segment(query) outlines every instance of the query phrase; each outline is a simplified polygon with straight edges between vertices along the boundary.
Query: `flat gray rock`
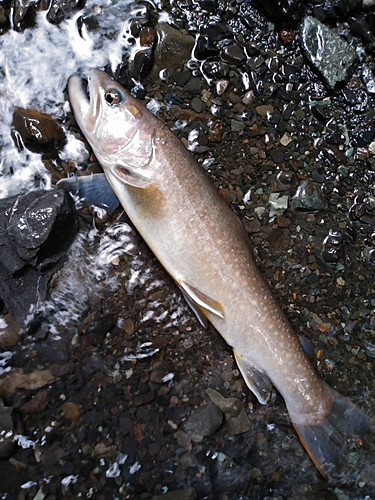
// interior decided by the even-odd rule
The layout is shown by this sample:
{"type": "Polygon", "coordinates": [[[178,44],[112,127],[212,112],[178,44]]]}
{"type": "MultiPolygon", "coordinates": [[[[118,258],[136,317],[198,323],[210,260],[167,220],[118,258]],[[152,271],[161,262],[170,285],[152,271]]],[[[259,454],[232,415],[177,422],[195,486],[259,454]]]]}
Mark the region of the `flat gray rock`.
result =
{"type": "Polygon", "coordinates": [[[334,89],[337,83],[345,81],[350,77],[350,72],[356,61],[356,52],[354,47],[353,47],[341,37],[336,29],[328,27],[313,17],[307,16],[304,20],[301,32],[301,44],[306,57],[308,58],[310,62],[323,77],[326,84],[330,89],[334,89]]]}

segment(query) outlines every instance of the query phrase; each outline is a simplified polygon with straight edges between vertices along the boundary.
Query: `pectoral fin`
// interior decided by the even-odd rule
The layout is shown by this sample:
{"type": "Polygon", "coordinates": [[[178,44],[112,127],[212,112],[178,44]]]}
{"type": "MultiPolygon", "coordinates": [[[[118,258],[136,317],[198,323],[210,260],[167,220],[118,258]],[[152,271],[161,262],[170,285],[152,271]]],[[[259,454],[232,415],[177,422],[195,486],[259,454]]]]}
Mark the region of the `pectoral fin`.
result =
{"type": "Polygon", "coordinates": [[[57,181],[57,186],[76,195],[81,199],[84,206],[90,206],[94,205],[98,207],[103,208],[108,212],[111,213],[116,209],[119,204],[119,201],[107,179],[104,173],[91,174],[93,175],[75,177],[71,177],[57,181]]]}
{"type": "Polygon", "coordinates": [[[271,397],[272,389],[273,386],[266,374],[258,370],[247,362],[244,358],[235,351],[234,352],[235,358],[238,366],[243,377],[249,389],[254,393],[258,400],[260,404],[266,405],[271,397]]]}
{"type": "Polygon", "coordinates": [[[187,283],[183,281],[179,281],[179,285],[182,289],[187,295],[191,301],[202,309],[215,315],[221,317],[219,318],[224,318],[224,310],[221,304],[202,292],[187,283]]]}
{"type": "Polygon", "coordinates": [[[150,181],[135,174],[129,169],[125,166],[121,165],[116,165],[113,169],[114,175],[122,182],[128,185],[141,189],[145,188],[151,185],[150,181]]]}

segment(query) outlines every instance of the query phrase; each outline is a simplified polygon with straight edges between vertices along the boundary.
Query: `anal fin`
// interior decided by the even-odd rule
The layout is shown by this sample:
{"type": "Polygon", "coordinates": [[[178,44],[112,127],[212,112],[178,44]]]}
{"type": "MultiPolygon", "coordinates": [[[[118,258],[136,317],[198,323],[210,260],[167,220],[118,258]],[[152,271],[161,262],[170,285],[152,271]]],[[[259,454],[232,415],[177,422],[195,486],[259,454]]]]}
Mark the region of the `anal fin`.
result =
{"type": "Polygon", "coordinates": [[[198,289],[182,280],[178,282],[179,285],[192,302],[200,308],[221,318],[224,318],[224,310],[222,305],[217,301],[200,291],[198,289]]]}
{"type": "Polygon", "coordinates": [[[266,374],[260,371],[251,365],[240,355],[235,351],[234,352],[235,358],[238,366],[243,377],[249,389],[254,393],[258,400],[260,404],[266,405],[268,402],[271,396],[273,386],[271,382],[266,374]]]}
{"type": "Polygon", "coordinates": [[[187,303],[196,316],[198,320],[202,327],[206,329],[208,328],[208,321],[197,304],[196,304],[184,290],[184,289],[180,287],[180,289],[187,303]]]}

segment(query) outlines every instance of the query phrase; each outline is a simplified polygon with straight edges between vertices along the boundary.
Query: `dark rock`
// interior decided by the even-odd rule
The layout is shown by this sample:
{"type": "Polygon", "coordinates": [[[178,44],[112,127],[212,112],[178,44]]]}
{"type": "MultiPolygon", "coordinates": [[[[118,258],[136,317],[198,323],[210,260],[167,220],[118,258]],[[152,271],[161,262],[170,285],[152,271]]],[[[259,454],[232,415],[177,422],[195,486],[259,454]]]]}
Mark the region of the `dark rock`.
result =
{"type": "Polygon", "coordinates": [[[278,148],[270,150],[270,155],[272,159],[275,163],[280,163],[284,161],[284,152],[281,148],[278,148]]]}
{"type": "Polygon", "coordinates": [[[172,80],[179,86],[184,86],[189,80],[191,76],[191,75],[190,71],[180,71],[174,70],[172,74],[172,80]]]}
{"type": "Polygon", "coordinates": [[[218,406],[224,414],[228,429],[228,433],[234,435],[240,434],[250,430],[251,425],[244,406],[240,400],[236,398],[224,398],[218,391],[208,388],[206,392],[214,404],[218,406]]]}
{"type": "Polygon", "coordinates": [[[328,234],[323,241],[322,250],[320,256],[321,259],[324,263],[329,265],[336,264],[340,259],[342,251],[343,237],[341,233],[337,231],[330,229],[328,234]]]}
{"type": "Polygon", "coordinates": [[[366,131],[359,134],[358,136],[354,138],[354,144],[355,146],[362,147],[366,146],[372,142],[375,137],[375,122],[374,122],[369,130],[366,130],[366,131]]]}
{"type": "Polygon", "coordinates": [[[215,39],[208,35],[202,35],[198,38],[194,52],[196,59],[200,60],[204,60],[210,57],[215,56],[219,53],[220,50],[215,39]]]}
{"type": "Polygon", "coordinates": [[[83,329],[86,341],[91,345],[101,345],[105,337],[110,330],[114,327],[116,323],[116,319],[113,314],[102,314],[99,312],[94,312],[87,325],[86,323],[83,329]]]}
{"type": "Polygon", "coordinates": [[[69,345],[68,343],[69,339],[65,338],[58,339],[54,338],[55,339],[48,339],[45,341],[35,343],[35,349],[39,352],[40,356],[44,358],[50,362],[62,365],[68,362],[70,358],[69,345]]]}
{"type": "Polygon", "coordinates": [[[53,0],[53,1],[49,8],[47,16],[48,21],[54,24],[59,24],[64,20],[68,18],[74,13],[84,7],[85,0],[53,0]]]}
{"type": "Polygon", "coordinates": [[[11,347],[18,343],[20,339],[20,329],[13,319],[10,315],[3,316],[3,318],[7,325],[6,329],[0,329],[0,347],[6,350],[11,347]]]}
{"type": "Polygon", "coordinates": [[[35,23],[37,8],[37,6],[40,0],[13,0],[11,7],[11,24],[14,30],[20,32],[24,30],[25,28],[33,26],[35,23]]]}
{"type": "Polygon", "coordinates": [[[152,75],[158,77],[161,70],[164,69],[171,75],[177,67],[182,67],[191,57],[192,50],[194,46],[194,37],[183,33],[166,23],[160,23],[156,25],[156,35],[157,41],[154,53],[154,65],[152,71],[152,75]]]}
{"type": "Polygon", "coordinates": [[[216,13],[216,4],[215,0],[199,0],[199,4],[200,4],[202,10],[214,14],[216,13]]]}
{"type": "Polygon", "coordinates": [[[202,102],[198,97],[194,97],[196,98],[193,98],[190,104],[191,107],[195,112],[200,113],[202,110],[202,102]]]}
{"type": "Polygon", "coordinates": [[[33,152],[42,153],[45,158],[56,158],[59,151],[64,145],[66,141],[64,132],[60,125],[49,115],[40,113],[32,109],[25,109],[16,107],[13,116],[13,126],[23,142],[15,145],[22,147],[22,144],[33,152]]]}
{"type": "Polygon", "coordinates": [[[266,12],[268,16],[272,19],[277,23],[282,24],[292,19],[298,20],[300,16],[300,12],[299,8],[302,3],[303,6],[303,1],[301,0],[256,0],[258,7],[266,12]]]}
{"type": "Polygon", "coordinates": [[[53,444],[53,445],[44,450],[42,455],[41,456],[40,460],[42,464],[44,467],[48,467],[52,466],[56,464],[66,455],[66,451],[62,448],[56,443],[53,444]]]}
{"type": "Polygon", "coordinates": [[[298,188],[296,193],[291,202],[291,208],[297,211],[308,212],[314,212],[325,209],[327,204],[324,198],[320,189],[317,185],[312,182],[308,181],[303,181],[298,188]]]}
{"type": "MultiPolygon", "coordinates": [[[[129,64],[129,73],[130,77],[136,81],[138,81],[143,77],[149,73],[152,67],[152,49],[145,49],[137,51],[133,59],[129,64]]],[[[137,98],[141,98],[140,96],[137,98]]]]}
{"type": "Polygon", "coordinates": [[[327,119],[325,114],[323,106],[315,105],[313,105],[310,107],[313,117],[322,123],[325,123],[327,119]]]}
{"type": "Polygon", "coordinates": [[[290,189],[294,185],[296,181],[296,177],[294,173],[289,171],[280,171],[276,177],[277,187],[280,190],[286,190],[290,189]]]}
{"type": "Polygon", "coordinates": [[[66,252],[78,229],[75,211],[71,197],[62,190],[53,190],[49,191],[37,190],[24,195],[14,197],[0,201],[0,296],[16,323],[23,326],[30,311],[30,307],[45,300],[47,293],[47,285],[50,278],[63,264],[66,252]]]}
{"type": "Polygon", "coordinates": [[[0,5],[0,27],[7,27],[9,24],[9,20],[5,12],[4,6],[0,5]]]}
{"type": "Polygon", "coordinates": [[[203,85],[201,79],[197,78],[193,78],[189,80],[189,81],[184,87],[184,92],[188,93],[192,95],[199,95],[201,92],[203,85]]]}
{"type": "Polygon", "coordinates": [[[356,61],[356,49],[343,39],[335,29],[326,26],[311,16],[307,16],[304,20],[303,27],[301,31],[301,41],[302,47],[306,56],[312,65],[323,77],[327,85],[330,89],[334,89],[337,83],[346,81],[350,76],[351,71],[356,61]]]}
{"type": "Polygon", "coordinates": [[[35,413],[43,411],[47,406],[49,402],[49,394],[47,390],[41,390],[20,408],[23,413],[35,413]]]}
{"type": "Polygon", "coordinates": [[[250,41],[246,46],[246,50],[248,54],[250,57],[259,55],[260,53],[260,49],[256,43],[252,41],[250,41]]]}
{"type": "Polygon", "coordinates": [[[229,71],[229,67],[224,63],[220,61],[205,61],[202,67],[203,71],[208,77],[213,78],[223,78],[228,75],[229,71]]]}
{"type": "Polygon", "coordinates": [[[221,52],[221,58],[225,61],[231,64],[239,64],[244,60],[246,56],[243,48],[236,44],[232,44],[223,48],[221,52]]]}
{"type": "Polygon", "coordinates": [[[211,436],[221,425],[223,420],[223,415],[219,407],[211,403],[210,403],[194,410],[187,419],[184,426],[186,433],[190,435],[193,441],[198,442],[202,441],[203,437],[211,436]]]}

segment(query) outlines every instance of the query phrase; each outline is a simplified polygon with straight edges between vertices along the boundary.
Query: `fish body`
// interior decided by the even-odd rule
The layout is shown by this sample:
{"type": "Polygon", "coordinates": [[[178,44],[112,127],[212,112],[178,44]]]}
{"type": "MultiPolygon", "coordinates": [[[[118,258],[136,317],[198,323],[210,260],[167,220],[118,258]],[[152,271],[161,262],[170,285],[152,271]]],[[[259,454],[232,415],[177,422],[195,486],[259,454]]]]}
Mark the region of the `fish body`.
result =
{"type": "Polygon", "coordinates": [[[342,467],[342,446],[349,441],[344,436],[358,435],[368,430],[371,425],[370,419],[346,399],[328,387],[312,367],[288,321],[257,267],[245,232],[238,218],[224,202],[205,173],[178,138],[159,120],[108,75],[98,70],[92,70],[89,75],[90,99],[86,94],[80,77],[74,75],[69,82],[69,96],[77,122],[90,144],[105,173],[107,179],[129,217],[158,259],[179,287],[202,323],[209,320],[233,349],[239,368],[248,386],[263,404],[267,403],[273,384],[283,397],[296,430],[310,456],[323,475],[333,475],[342,467]]]}

